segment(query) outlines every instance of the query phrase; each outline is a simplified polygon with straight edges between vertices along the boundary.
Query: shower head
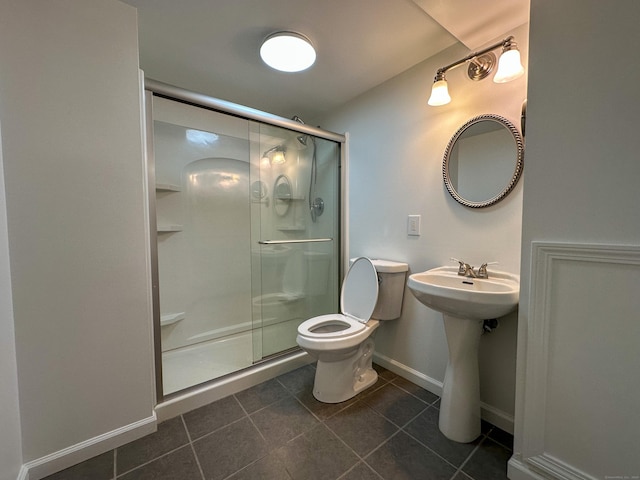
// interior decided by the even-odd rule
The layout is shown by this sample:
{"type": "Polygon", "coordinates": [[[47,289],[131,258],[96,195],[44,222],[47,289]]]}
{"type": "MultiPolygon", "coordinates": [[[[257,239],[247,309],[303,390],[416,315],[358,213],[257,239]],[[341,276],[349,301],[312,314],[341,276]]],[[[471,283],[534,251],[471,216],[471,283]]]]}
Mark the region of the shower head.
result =
{"type": "MultiPolygon", "coordinates": [[[[305,146],[307,146],[307,142],[308,136],[306,135],[300,135],[296,137],[299,143],[300,143],[305,146]]],[[[302,124],[306,124],[305,123],[299,116],[295,115],[291,119],[295,121],[302,124]]]]}

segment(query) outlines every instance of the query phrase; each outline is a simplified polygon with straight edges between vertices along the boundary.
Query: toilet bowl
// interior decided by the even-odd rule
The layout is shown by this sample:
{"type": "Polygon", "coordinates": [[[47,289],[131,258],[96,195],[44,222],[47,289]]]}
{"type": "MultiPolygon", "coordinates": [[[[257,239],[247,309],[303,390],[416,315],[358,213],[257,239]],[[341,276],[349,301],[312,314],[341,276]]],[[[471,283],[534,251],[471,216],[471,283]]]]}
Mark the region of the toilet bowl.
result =
{"type": "Polygon", "coordinates": [[[372,261],[364,256],[353,260],[343,283],[340,300],[341,313],[321,315],[305,321],[298,327],[297,344],[317,360],[313,394],[316,399],[325,403],[338,403],[348,400],[372,385],[377,381],[377,373],[372,367],[372,357],[374,349],[373,334],[380,324],[379,320],[389,320],[400,316],[405,277],[408,266],[402,263],[376,260],[372,261]],[[382,306],[377,304],[380,297],[384,297],[391,305],[382,306]],[[373,313],[379,313],[380,319],[372,319],[373,313]],[[386,295],[379,295],[379,289],[384,291],[386,295]],[[391,278],[399,275],[403,278],[391,278]]]}

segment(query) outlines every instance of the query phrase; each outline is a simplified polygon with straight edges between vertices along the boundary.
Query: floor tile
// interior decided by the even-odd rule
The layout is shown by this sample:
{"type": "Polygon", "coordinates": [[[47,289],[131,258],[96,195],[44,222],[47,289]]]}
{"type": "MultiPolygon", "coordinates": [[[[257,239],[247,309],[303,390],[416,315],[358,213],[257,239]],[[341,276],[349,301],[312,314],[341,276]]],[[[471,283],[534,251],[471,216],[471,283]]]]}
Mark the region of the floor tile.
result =
{"type": "Polygon", "coordinates": [[[425,403],[390,383],[364,397],[362,400],[379,413],[399,426],[403,426],[421,412],[428,407],[425,403]]]}
{"type": "Polygon", "coordinates": [[[171,453],[118,477],[118,480],[202,480],[202,476],[198,467],[191,447],[188,445],[171,453]]]}
{"type": "Polygon", "coordinates": [[[251,415],[252,420],[265,439],[271,447],[281,445],[315,426],[319,421],[292,396],[278,402],[251,415]]]}
{"type": "Polygon", "coordinates": [[[45,480],[111,480],[114,476],[114,451],[110,451],[92,458],[55,474],[45,477],[45,480]]]}
{"type": "Polygon", "coordinates": [[[436,395],[411,382],[399,376],[393,380],[393,384],[408,392],[417,397],[427,404],[432,404],[440,398],[436,395]]]}
{"type": "Polygon", "coordinates": [[[348,472],[344,475],[337,480],[382,480],[382,478],[376,473],[367,465],[361,462],[348,472]]]}
{"type": "Polygon", "coordinates": [[[379,379],[381,379],[385,381],[390,381],[398,377],[399,376],[389,370],[375,363],[371,366],[375,369],[378,374],[379,379]]]}
{"type": "Polygon", "coordinates": [[[284,463],[275,452],[274,452],[243,469],[229,478],[229,480],[289,480],[292,478],[289,474],[284,463]]]}
{"type": "Polygon", "coordinates": [[[319,401],[313,396],[313,392],[309,390],[296,393],[296,398],[308,409],[321,420],[325,420],[329,418],[350,405],[358,401],[360,397],[357,395],[346,401],[338,403],[324,403],[319,401]]]}
{"type": "Polygon", "coordinates": [[[290,393],[275,379],[267,381],[236,394],[237,399],[245,410],[250,414],[273,403],[283,399],[289,397],[290,393]]]}
{"type": "Polygon", "coordinates": [[[279,376],[278,381],[291,393],[295,394],[304,390],[312,391],[316,372],[315,368],[311,365],[306,365],[295,370],[279,376]]]}
{"type": "Polygon", "coordinates": [[[359,456],[365,456],[398,431],[398,427],[380,415],[363,402],[357,402],[326,421],[326,425],[341,439],[355,451],[359,456]]]}
{"type": "Polygon", "coordinates": [[[347,447],[331,432],[323,425],[318,425],[317,427],[296,438],[277,450],[275,452],[285,465],[293,480],[334,480],[348,470],[358,462],[356,455],[347,447]]]}
{"type": "Polygon", "coordinates": [[[437,453],[455,466],[460,466],[473,451],[479,443],[479,439],[471,443],[460,443],[450,440],[440,432],[438,425],[439,415],[439,411],[434,408],[429,408],[408,424],[404,429],[405,431],[437,453]]]}
{"type": "Polygon", "coordinates": [[[217,401],[186,413],[183,416],[192,441],[217,429],[225,426],[245,416],[245,413],[237,401],[233,396],[229,396],[217,401]]]}
{"type": "Polygon", "coordinates": [[[116,458],[117,474],[119,475],[169,452],[187,444],[188,438],[181,417],[176,417],[159,424],[156,432],[118,448],[116,451],[116,458]]]}
{"type": "Polygon", "coordinates": [[[485,438],[466,464],[462,467],[462,471],[469,475],[475,480],[507,480],[506,472],[507,468],[507,463],[511,455],[511,451],[489,439],[485,438]]]}
{"type": "Polygon", "coordinates": [[[251,422],[247,417],[201,438],[193,443],[196,454],[203,472],[207,480],[220,480],[234,473],[266,455],[268,451],[267,445],[251,422]]]}
{"type": "Polygon", "coordinates": [[[461,472],[458,472],[452,480],[473,480],[473,479],[464,473],[460,471],[461,472]]]}
{"type": "Polygon", "coordinates": [[[364,460],[385,479],[404,480],[449,480],[457,470],[449,464],[405,433],[401,431],[364,460]]]}

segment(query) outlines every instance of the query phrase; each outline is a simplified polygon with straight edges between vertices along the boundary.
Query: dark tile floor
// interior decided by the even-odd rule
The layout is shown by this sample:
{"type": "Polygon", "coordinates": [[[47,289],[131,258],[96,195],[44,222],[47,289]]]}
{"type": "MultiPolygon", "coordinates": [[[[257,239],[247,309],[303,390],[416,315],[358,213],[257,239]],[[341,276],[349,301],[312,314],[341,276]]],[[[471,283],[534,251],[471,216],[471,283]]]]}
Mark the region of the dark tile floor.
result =
{"type": "Polygon", "coordinates": [[[506,465],[512,450],[512,435],[484,422],[482,435],[471,444],[460,444],[447,440],[437,428],[439,397],[380,367],[376,367],[380,374],[378,383],[355,398],[340,404],[322,404],[311,394],[315,370],[311,364],[239,393],[161,423],[157,432],[53,475],[47,480],[223,480],[291,480],[367,480],[371,479],[450,480],[506,480],[506,465]]]}

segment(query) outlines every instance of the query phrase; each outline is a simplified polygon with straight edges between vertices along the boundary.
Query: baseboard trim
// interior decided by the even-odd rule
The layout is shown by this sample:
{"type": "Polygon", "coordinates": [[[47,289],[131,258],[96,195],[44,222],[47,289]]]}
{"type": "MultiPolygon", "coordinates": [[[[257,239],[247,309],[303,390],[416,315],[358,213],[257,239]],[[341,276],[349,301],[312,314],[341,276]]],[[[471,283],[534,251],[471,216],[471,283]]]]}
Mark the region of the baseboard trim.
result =
{"type": "Polygon", "coordinates": [[[22,465],[18,473],[17,480],[30,480],[29,472],[27,467],[24,466],[26,465],[22,465]]]}
{"type": "Polygon", "coordinates": [[[514,416],[506,412],[485,403],[481,401],[481,418],[499,428],[511,434],[514,434],[514,416]]]}
{"type": "MultiPolygon", "coordinates": [[[[443,383],[416,370],[384,355],[374,351],[374,361],[381,366],[406,379],[439,396],[443,395],[442,394],[443,383]]],[[[481,417],[488,422],[509,433],[513,433],[514,429],[514,417],[510,414],[483,402],[481,405],[481,417]]]]}
{"type": "Polygon", "coordinates": [[[531,470],[514,455],[508,462],[507,467],[507,477],[511,480],[546,480],[547,477],[543,477],[539,475],[531,470]]]}
{"type": "Polygon", "coordinates": [[[443,383],[424,374],[410,367],[377,352],[374,352],[374,362],[387,369],[420,386],[430,392],[441,397],[442,393],[443,383]]]}
{"type": "Polygon", "coordinates": [[[122,427],[100,435],[24,464],[19,473],[18,480],[38,480],[113,449],[156,431],[158,422],[154,412],[151,416],[122,427]]]}

